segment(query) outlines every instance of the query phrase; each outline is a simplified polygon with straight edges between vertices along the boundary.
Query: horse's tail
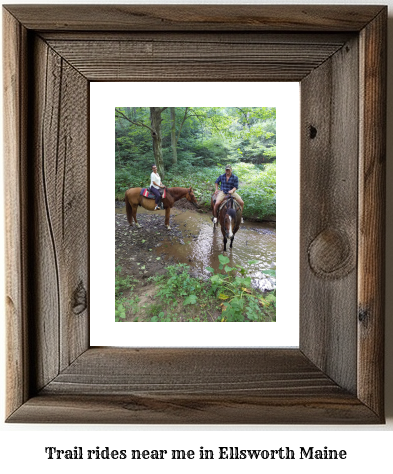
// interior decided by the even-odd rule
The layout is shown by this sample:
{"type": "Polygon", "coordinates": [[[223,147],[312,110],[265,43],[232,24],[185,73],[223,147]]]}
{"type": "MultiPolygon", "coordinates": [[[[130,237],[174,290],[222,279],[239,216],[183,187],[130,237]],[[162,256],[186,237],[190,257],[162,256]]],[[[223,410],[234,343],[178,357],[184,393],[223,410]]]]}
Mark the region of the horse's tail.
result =
{"type": "Polygon", "coordinates": [[[125,198],[126,208],[127,218],[130,225],[132,225],[133,220],[132,215],[132,209],[131,204],[130,204],[126,193],[125,198]]]}

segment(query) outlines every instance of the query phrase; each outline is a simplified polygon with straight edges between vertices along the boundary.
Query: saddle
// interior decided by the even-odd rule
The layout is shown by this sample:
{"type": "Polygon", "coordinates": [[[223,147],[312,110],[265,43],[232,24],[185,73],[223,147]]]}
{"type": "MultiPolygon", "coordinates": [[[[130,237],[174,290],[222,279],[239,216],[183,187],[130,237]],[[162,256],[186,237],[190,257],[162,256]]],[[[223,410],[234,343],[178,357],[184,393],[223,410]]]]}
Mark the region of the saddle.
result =
{"type": "MultiPolygon", "coordinates": [[[[217,213],[217,215],[218,217],[222,209],[226,204],[228,200],[232,196],[226,195],[222,202],[221,203],[217,213]]],[[[233,206],[236,212],[239,210],[240,210],[240,206],[238,202],[233,197],[233,206]]],[[[213,196],[212,195],[213,201],[213,205],[215,205],[216,201],[217,195],[215,192],[213,196]]]]}
{"type": "MultiPolygon", "coordinates": [[[[233,200],[233,208],[235,209],[236,213],[240,210],[240,206],[236,200],[234,198],[233,200]]],[[[219,215],[222,209],[227,202],[229,198],[227,198],[223,200],[218,210],[218,215],[219,215]]]]}
{"type": "MultiPolygon", "coordinates": [[[[155,199],[155,196],[151,191],[150,187],[146,188],[142,188],[140,195],[141,195],[146,198],[151,199],[155,199]]],[[[159,190],[161,197],[161,199],[164,199],[166,196],[166,188],[162,189],[161,187],[159,190]]]]}

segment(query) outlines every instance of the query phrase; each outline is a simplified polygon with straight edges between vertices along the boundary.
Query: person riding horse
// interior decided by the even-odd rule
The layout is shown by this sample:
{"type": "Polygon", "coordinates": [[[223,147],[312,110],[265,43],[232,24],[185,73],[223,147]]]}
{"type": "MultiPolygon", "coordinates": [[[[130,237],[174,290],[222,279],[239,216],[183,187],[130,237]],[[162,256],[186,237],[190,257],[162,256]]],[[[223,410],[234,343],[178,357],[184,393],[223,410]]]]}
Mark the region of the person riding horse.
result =
{"type": "Polygon", "coordinates": [[[155,202],[156,206],[154,210],[160,210],[161,195],[159,191],[160,188],[165,188],[157,171],[157,167],[156,165],[152,165],[152,169],[151,178],[150,188],[151,192],[155,195],[155,202]]]}
{"type": "Polygon", "coordinates": [[[239,204],[243,213],[244,202],[236,191],[238,188],[238,177],[232,173],[232,169],[231,165],[227,165],[225,169],[225,173],[221,175],[216,179],[215,184],[217,196],[213,212],[214,219],[213,221],[216,225],[217,221],[217,213],[221,203],[225,198],[227,194],[231,195],[239,204]],[[221,190],[218,192],[218,184],[221,183],[221,190]]]}

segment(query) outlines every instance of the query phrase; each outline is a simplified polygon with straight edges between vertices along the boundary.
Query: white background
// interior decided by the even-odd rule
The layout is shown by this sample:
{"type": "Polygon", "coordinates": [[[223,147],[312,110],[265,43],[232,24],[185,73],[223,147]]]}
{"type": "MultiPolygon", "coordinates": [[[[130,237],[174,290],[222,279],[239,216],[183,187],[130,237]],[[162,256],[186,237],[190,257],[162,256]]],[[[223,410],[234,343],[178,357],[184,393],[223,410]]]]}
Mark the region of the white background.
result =
{"type": "MultiPolygon", "coordinates": [[[[90,327],[91,345],[97,346],[172,347],[298,347],[299,267],[299,174],[300,170],[299,153],[299,110],[300,100],[298,83],[192,83],[193,96],[190,103],[190,83],[115,83],[92,83],[90,89],[90,124],[91,134],[90,189],[91,195],[101,195],[100,206],[91,206],[90,219],[91,250],[90,255],[90,306],[91,310],[90,327]],[[253,324],[241,323],[214,324],[208,323],[176,323],[166,324],[126,323],[118,324],[114,322],[113,293],[107,288],[114,288],[115,249],[113,220],[114,146],[114,110],[116,106],[164,106],[162,97],[177,97],[168,105],[177,107],[186,106],[223,107],[227,106],[250,107],[276,107],[277,125],[277,322],[253,324]],[[103,226],[103,218],[108,224],[103,226]]],[[[150,170],[145,172],[148,179],[150,170]]]]}
{"type": "MultiPolygon", "coordinates": [[[[18,425],[0,424],[0,468],[20,472],[29,470],[50,473],[86,472],[86,468],[93,466],[94,472],[99,473],[114,469],[117,473],[144,472],[152,468],[166,472],[210,472],[217,472],[221,468],[230,473],[245,470],[251,473],[259,473],[267,469],[291,468],[296,472],[344,473],[355,471],[362,473],[376,471],[389,474],[392,470],[391,448],[393,444],[393,327],[392,317],[393,299],[392,285],[393,281],[392,251],[393,243],[393,222],[392,218],[393,190],[388,185],[387,204],[387,239],[386,348],[386,388],[385,392],[387,421],[385,426],[209,426],[110,426],[18,425]],[[108,446],[112,449],[190,449],[198,451],[200,446],[209,449],[215,449],[219,446],[236,446],[249,449],[273,449],[288,446],[297,451],[300,446],[328,447],[332,449],[345,449],[349,453],[346,461],[225,461],[221,460],[169,461],[139,461],[137,465],[130,460],[120,461],[46,461],[44,446],[56,446],[61,449],[68,449],[82,445],[85,449],[108,446]]],[[[393,25],[392,16],[393,0],[382,2],[374,0],[347,2],[354,4],[379,4],[384,3],[389,5],[389,41],[388,112],[388,131],[393,129],[392,103],[393,25]]],[[[393,135],[388,133],[388,163],[387,174],[388,182],[393,182],[393,135]]],[[[5,365],[4,322],[0,326],[3,345],[0,364],[2,371],[5,365]]],[[[296,3],[315,3],[305,0],[298,2],[284,2],[269,0],[269,4],[296,3]]],[[[3,384],[0,388],[0,406],[4,407],[4,389],[3,384]]],[[[62,3],[109,3],[85,1],[81,2],[57,2],[62,3]]],[[[341,2],[330,2],[325,0],[317,3],[334,4],[341,2]]],[[[217,1],[211,3],[242,3],[238,2],[221,2],[217,1]]],[[[117,0],[113,3],[133,3],[117,0]]],[[[166,0],[160,3],[177,3],[166,0]]],[[[199,1],[186,3],[210,3],[199,1]]],[[[0,228],[0,239],[4,233],[0,228]]],[[[21,3],[10,0],[7,3],[21,3]]],[[[0,301],[5,301],[2,293],[0,301]]],[[[244,3],[262,3],[250,1],[244,3]]],[[[3,284],[0,289],[3,294],[3,284]]],[[[4,213],[1,205],[0,212],[4,213]]]]}

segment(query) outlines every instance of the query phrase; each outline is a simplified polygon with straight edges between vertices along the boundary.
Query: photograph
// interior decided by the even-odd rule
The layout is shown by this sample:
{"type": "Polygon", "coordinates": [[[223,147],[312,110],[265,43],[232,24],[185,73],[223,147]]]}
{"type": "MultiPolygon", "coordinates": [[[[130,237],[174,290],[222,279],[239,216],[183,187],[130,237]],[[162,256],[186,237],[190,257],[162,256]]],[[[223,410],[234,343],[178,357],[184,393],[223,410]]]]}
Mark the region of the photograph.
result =
{"type": "Polygon", "coordinates": [[[125,107],[115,107],[115,322],[276,322],[276,107],[125,107]]]}

